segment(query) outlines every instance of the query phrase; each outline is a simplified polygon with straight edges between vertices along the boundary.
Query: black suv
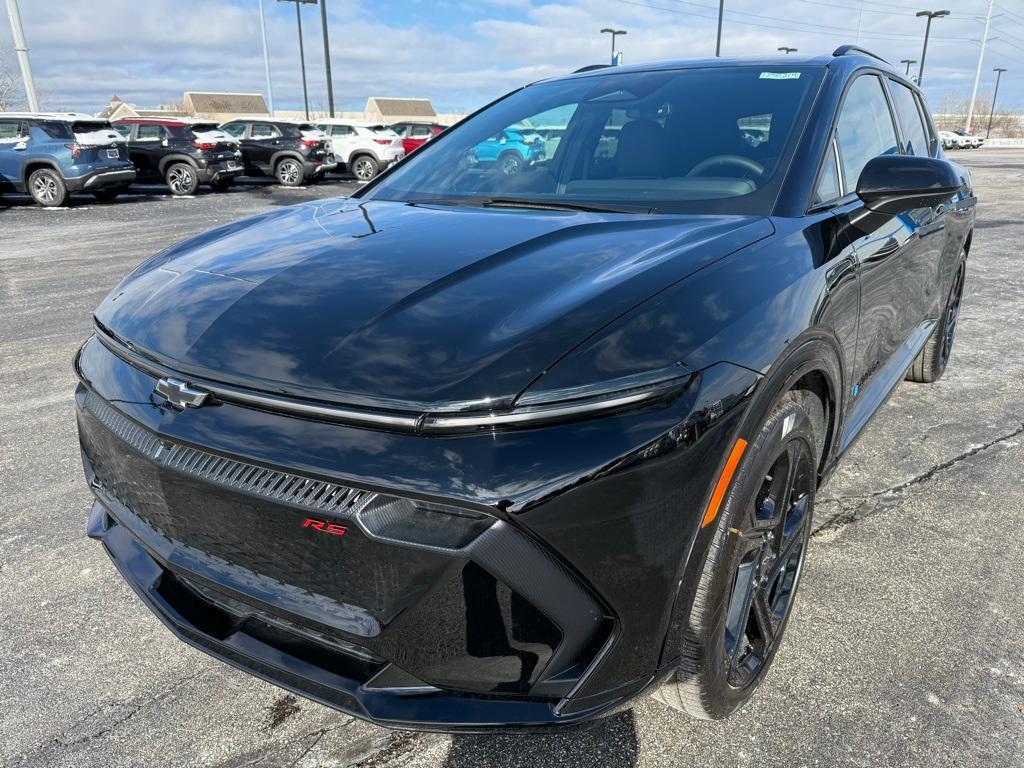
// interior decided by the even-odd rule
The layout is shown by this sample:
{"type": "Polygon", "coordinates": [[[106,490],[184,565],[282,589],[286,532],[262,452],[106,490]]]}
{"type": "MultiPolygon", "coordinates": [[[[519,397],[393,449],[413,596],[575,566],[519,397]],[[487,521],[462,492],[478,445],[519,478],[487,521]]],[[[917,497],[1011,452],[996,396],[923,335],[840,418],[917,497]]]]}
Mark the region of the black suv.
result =
{"type": "Polygon", "coordinates": [[[311,125],[271,120],[234,120],[222,125],[221,129],[240,142],[246,175],[273,176],[284,186],[301,186],[304,182],[317,180],[336,165],[329,155],[326,138],[311,125]]]}
{"type": "Polygon", "coordinates": [[[233,140],[218,129],[215,123],[188,122],[183,120],[125,119],[111,124],[128,142],[129,157],[136,166],[139,181],[165,181],[172,194],[176,196],[194,195],[200,184],[208,184],[216,190],[225,190],[243,171],[241,153],[233,140]]]}

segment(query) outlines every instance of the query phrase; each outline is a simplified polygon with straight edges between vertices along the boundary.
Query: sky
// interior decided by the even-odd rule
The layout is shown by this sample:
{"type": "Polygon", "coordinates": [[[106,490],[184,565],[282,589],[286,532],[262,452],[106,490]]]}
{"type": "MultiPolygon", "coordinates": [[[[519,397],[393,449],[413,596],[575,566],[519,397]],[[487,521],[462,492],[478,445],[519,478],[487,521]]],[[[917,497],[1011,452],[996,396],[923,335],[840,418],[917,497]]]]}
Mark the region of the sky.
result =
{"type": "MultiPolygon", "coordinates": [[[[610,38],[598,31],[609,26],[629,31],[617,41],[626,63],[713,56],[718,0],[327,0],[336,109],[362,110],[368,96],[429,97],[439,113],[466,113],[522,84],[609,60],[610,38]]],[[[142,108],[175,103],[186,90],[266,93],[257,0],[19,0],[39,96],[45,108],[99,111],[114,94],[142,108]]],[[[962,0],[946,5],[921,6],[888,0],[725,0],[723,56],[773,56],[781,45],[797,47],[800,55],[829,53],[842,43],[859,43],[891,61],[920,58],[925,22],[913,15],[920,7],[949,8],[953,14],[933,22],[923,85],[933,109],[939,110],[945,96],[970,96],[989,0],[962,0]]],[[[999,93],[999,105],[1024,112],[1024,0],[995,0],[978,97],[991,99],[995,66],[1006,67],[999,93]]],[[[276,108],[301,109],[302,97],[294,3],[264,0],[276,108]]],[[[319,7],[306,4],[301,11],[312,110],[325,110],[327,101],[319,7]]],[[[0,47],[10,47],[10,24],[0,10],[0,47]]]]}

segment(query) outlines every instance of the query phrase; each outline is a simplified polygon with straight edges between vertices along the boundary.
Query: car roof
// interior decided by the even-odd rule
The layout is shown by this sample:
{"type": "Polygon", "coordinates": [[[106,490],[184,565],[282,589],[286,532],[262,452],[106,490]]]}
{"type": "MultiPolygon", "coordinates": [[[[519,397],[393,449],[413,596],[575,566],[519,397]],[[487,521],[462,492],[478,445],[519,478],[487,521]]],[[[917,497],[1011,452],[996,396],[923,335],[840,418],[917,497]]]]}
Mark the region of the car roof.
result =
{"type": "MultiPolygon", "coordinates": [[[[151,125],[174,126],[179,127],[189,125],[195,121],[186,121],[185,119],[173,118],[145,118],[127,117],[114,120],[111,124],[130,124],[151,125]]],[[[206,122],[215,122],[213,121],[203,121],[206,122]]]]}
{"type": "Polygon", "coordinates": [[[0,112],[0,118],[38,119],[69,122],[80,121],[86,121],[107,122],[107,118],[99,118],[87,113],[65,112],[0,112]]]}
{"type": "Polygon", "coordinates": [[[542,80],[537,82],[548,82],[605,75],[695,69],[762,66],[767,67],[792,66],[801,67],[831,67],[849,72],[866,65],[884,70],[905,79],[902,73],[885,60],[868,51],[852,45],[839,46],[832,54],[808,56],[784,55],[753,57],[724,57],[670,60],[640,64],[615,66],[607,65],[592,65],[568,74],[542,80]]]}

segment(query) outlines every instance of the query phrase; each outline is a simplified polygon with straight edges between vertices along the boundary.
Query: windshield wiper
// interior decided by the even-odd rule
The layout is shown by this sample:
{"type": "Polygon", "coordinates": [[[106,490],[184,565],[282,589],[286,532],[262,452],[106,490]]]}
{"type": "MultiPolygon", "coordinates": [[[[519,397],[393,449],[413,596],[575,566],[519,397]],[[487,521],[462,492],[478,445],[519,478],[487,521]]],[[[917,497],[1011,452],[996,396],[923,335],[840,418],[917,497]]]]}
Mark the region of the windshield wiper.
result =
{"type": "Polygon", "coordinates": [[[483,199],[479,204],[485,207],[526,208],[536,209],[593,212],[622,213],[650,213],[650,209],[638,210],[579,203],[541,199],[532,199],[496,197],[483,199]]]}

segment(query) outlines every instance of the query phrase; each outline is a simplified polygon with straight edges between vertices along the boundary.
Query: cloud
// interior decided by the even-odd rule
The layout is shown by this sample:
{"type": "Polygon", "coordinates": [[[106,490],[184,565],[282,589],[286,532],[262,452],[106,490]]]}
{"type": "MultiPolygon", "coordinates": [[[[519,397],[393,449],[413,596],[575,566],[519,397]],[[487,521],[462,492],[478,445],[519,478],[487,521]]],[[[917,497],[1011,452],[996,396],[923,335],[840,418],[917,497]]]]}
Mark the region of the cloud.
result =
{"type": "MultiPolygon", "coordinates": [[[[491,0],[453,2],[329,1],[335,99],[341,109],[361,109],[368,96],[428,96],[441,112],[466,112],[525,82],[564,73],[608,58],[610,40],[598,30],[609,25],[629,29],[618,42],[627,63],[708,56],[714,53],[717,2],[710,0],[491,0]]],[[[39,91],[47,95],[48,106],[96,111],[115,93],[142,106],[174,103],[185,90],[261,91],[265,89],[258,17],[254,0],[50,0],[46,3],[22,3],[22,13],[39,91]]],[[[730,56],[773,55],[779,45],[797,46],[801,53],[827,53],[841,43],[857,41],[893,61],[919,57],[924,22],[892,0],[781,0],[770,5],[756,0],[728,0],[722,52],[730,56]]],[[[934,22],[924,85],[933,105],[951,91],[966,96],[972,86],[984,0],[961,0],[951,17],[934,22]]],[[[302,107],[294,6],[265,0],[276,103],[281,109],[302,107]]],[[[990,93],[991,66],[1024,69],[1024,13],[1019,24],[1013,15],[1001,17],[985,61],[980,98],[990,93]]],[[[319,15],[314,7],[302,9],[311,104],[322,109],[326,102],[319,15]]],[[[1006,77],[1001,88],[1001,101],[1024,107],[1024,78],[1006,77]]],[[[0,42],[9,42],[9,29],[0,23],[0,42]]]]}

